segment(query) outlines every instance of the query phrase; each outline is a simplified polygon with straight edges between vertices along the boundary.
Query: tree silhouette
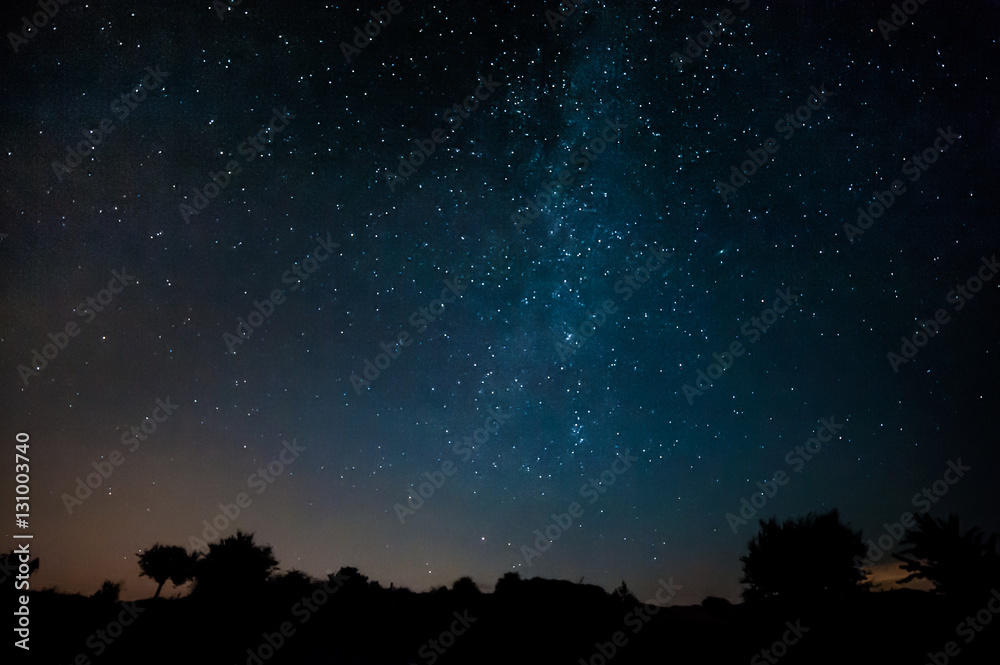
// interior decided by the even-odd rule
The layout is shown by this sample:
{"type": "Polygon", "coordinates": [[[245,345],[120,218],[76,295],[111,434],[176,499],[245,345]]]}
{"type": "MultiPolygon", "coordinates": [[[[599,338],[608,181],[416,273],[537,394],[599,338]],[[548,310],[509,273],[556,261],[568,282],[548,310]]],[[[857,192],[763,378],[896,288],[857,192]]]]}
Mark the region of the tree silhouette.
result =
{"type": "Polygon", "coordinates": [[[209,545],[209,552],[195,564],[193,574],[195,582],[195,592],[201,594],[240,596],[251,594],[261,589],[277,566],[278,562],[273,555],[271,546],[256,545],[253,541],[253,535],[238,530],[235,535],[209,545]]]}
{"type": "Polygon", "coordinates": [[[157,543],[147,550],[138,554],[138,562],[141,569],[140,577],[145,576],[151,578],[159,584],[153,597],[157,599],[166,580],[170,580],[175,586],[179,586],[191,579],[195,565],[201,556],[196,552],[189,555],[183,547],[175,546],[164,546],[157,543]]]}
{"type": "Polygon", "coordinates": [[[839,512],[835,509],[827,513],[816,515],[811,513],[805,517],[779,524],[774,517],[767,521],[760,520],[760,532],[748,542],[749,553],[742,557],[744,575],[740,582],[749,586],[742,593],[747,601],[775,598],[801,600],[823,596],[844,595],[869,588],[871,584],[865,581],[866,573],[854,564],[854,556],[864,556],[865,548],[860,531],[854,532],[839,521],[839,512]]]}
{"type": "Polygon", "coordinates": [[[972,597],[1000,581],[1000,552],[997,534],[993,534],[987,539],[978,527],[961,534],[958,516],[950,515],[948,520],[936,519],[925,513],[915,517],[916,525],[907,531],[901,542],[906,551],[892,555],[904,563],[900,566],[910,574],[898,583],[903,584],[915,579],[927,579],[934,584],[935,592],[958,597],[972,597]]]}
{"type": "Polygon", "coordinates": [[[483,595],[479,587],[470,576],[462,576],[453,582],[450,592],[454,600],[452,601],[464,607],[468,607],[474,605],[483,595]]]}
{"type": "Polygon", "coordinates": [[[640,604],[633,592],[629,589],[625,581],[622,580],[621,585],[614,590],[612,594],[616,601],[628,608],[634,608],[640,604]]]}
{"type": "Polygon", "coordinates": [[[463,597],[469,597],[481,595],[481,591],[478,586],[470,576],[463,576],[456,580],[452,585],[452,591],[463,597]]]}
{"type": "Polygon", "coordinates": [[[341,582],[341,590],[344,595],[363,595],[369,591],[369,578],[358,571],[357,567],[341,567],[337,572],[335,577],[341,582]]]}
{"type": "Polygon", "coordinates": [[[499,578],[495,586],[495,593],[499,595],[508,593],[514,590],[523,583],[519,573],[514,571],[505,573],[501,578],[499,578]]]}
{"type": "Polygon", "coordinates": [[[296,569],[292,569],[280,575],[271,578],[270,583],[278,593],[290,597],[296,597],[308,595],[311,591],[315,582],[311,576],[304,572],[296,569]]]}

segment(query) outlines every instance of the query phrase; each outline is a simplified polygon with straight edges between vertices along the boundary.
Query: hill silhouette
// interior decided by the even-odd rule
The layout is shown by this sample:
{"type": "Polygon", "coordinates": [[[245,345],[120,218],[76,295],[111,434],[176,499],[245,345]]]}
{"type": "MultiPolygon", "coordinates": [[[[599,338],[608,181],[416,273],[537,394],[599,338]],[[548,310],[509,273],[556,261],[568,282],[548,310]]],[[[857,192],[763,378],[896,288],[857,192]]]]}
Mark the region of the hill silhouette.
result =
{"type": "MultiPolygon", "coordinates": [[[[254,542],[254,535],[241,532],[212,544],[203,558],[157,544],[140,557],[141,572],[160,583],[194,581],[192,593],[181,597],[158,597],[134,602],[118,601],[119,584],[108,582],[92,597],[47,590],[29,591],[33,631],[31,653],[18,653],[18,661],[57,664],[170,663],[381,663],[583,663],[587,665],[668,662],[750,663],[995,663],[1000,632],[991,622],[1000,609],[1000,590],[973,585],[966,575],[945,574],[949,553],[964,542],[959,559],[969,570],[987,571],[997,555],[995,537],[984,541],[975,529],[964,536],[946,522],[923,521],[907,534],[910,569],[948,581],[932,591],[899,590],[872,592],[862,571],[842,564],[857,556],[861,534],[844,527],[835,512],[783,522],[762,520],[743,560],[748,593],[741,604],[710,597],[698,605],[678,606],[675,601],[683,580],[663,579],[653,598],[637,599],[625,582],[610,592],[597,585],[505,574],[496,580],[494,592],[483,592],[471,578],[461,577],[452,585],[420,593],[371,580],[355,567],[344,567],[320,580],[298,570],[281,571],[268,546],[254,542]]],[[[3,583],[4,596],[17,593],[8,576],[3,583]]],[[[995,571],[982,582],[995,583],[995,571]]]]}

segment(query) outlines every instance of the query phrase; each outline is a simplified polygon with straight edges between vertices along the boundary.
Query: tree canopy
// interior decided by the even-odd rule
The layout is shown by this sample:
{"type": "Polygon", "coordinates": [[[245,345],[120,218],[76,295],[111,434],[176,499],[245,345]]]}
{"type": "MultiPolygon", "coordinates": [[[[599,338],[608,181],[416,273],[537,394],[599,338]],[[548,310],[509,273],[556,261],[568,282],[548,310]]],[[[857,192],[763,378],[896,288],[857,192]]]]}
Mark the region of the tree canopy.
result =
{"type": "Polygon", "coordinates": [[[901,567],[910,574],[898,583],[905,583],[915,579],[926,579],[933,583],[937,593],[959,597],[973,597],[1000,582],[1000,551],[997,533],[987,537],[977,527],[961,533],[958,516],[952,514],[947,520],[934,518],[925,513],[915,517],[916,525],[907,531],[901,542],[904,552],[892,555],[903,562],[901,567]]]}
{"type": "Polygon", "coordinates": [[[158,597],[166,581],[170,580],[175,586],[179,586],[190,580],[199,557],[198,553],[188,554],[184,547],[174,546],[165,546],[157,543],[145,551],[138,554],[138,560],[141,571],[139,575],[149,577],[158,583],[154,598],[158,597]]]}
{"type": "Polygon", "coordinates": [[[805,517],[786,521],[779,524],[775,518],[760,521],[760,532],[748,542],[748,553],[741,558],[744,573],[741,583],[747,585],[743,595],[749,601],[775,597],[789,599],[819,598],[847,594],[866,589],[870,586],[865,580],[867,574],[854,563],[854,556],[864,556],[865,548],[860,531],[855,532],[840,522],[838,511],[836,509],[824,514],[810,514],[805,517]]]}
{"type": "Polygon", "coordinates": [[[235,535],[209,545],[209,552],[194,565],[195,593],[242,595],[259,590],[267,581],[278,565],[270,546],[254,544],[252,533],[245,533],[238,530],[235,535]]]}

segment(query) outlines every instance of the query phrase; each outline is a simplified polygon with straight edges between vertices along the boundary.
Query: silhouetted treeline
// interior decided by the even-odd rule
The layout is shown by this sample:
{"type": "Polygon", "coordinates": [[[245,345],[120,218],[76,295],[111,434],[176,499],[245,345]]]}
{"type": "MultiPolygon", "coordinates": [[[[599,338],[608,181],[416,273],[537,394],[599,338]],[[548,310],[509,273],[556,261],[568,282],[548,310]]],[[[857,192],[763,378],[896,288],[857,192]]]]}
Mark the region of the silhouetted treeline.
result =
{"type": "MultiPolygon", "coordinates": [[[[468,576],[451,585],[420,593],[371,580],[355,567],[345,567],[321,580],[295,570],[280,572],[270,549],[242,532],[211,545],[206,555],[192,555],[177,547],[156,545],[140,555],[141,572],[158,582],[156,597],[130,604],[118,601],[120,585],[108,582],[92,597],[31,590],[32,633],[30,657],[18,652],[16,661],[53,664],[172,663],[296,663],[448,664],[453,663],[748,663],[995,663],[1000,627],[991,624],[1000,607],[996,567],[996,536],[986,539],[975,529],[962,534],[954,517],[947,522],[922,519],[899,541],[909,572],[937,585],[932,593],[905,589],[872,593],[864,570],[848,564],[865,552],[861,534],[845,527],[835,512],[782,522],[762,520],[743,560],[746,592],[743,604],[710,597],[697,605],[679,605],[685,580],[662,580],[655,605],[640,602],[624,582],[611,592],[594,585],[503,574],[487,594],[468,576]],[[164,583],[182,584],[190,580],[194,589],[186,597],[160,598],[164,583]]],[[[17,593],[5,579],[4,594],[17,593]]]]}

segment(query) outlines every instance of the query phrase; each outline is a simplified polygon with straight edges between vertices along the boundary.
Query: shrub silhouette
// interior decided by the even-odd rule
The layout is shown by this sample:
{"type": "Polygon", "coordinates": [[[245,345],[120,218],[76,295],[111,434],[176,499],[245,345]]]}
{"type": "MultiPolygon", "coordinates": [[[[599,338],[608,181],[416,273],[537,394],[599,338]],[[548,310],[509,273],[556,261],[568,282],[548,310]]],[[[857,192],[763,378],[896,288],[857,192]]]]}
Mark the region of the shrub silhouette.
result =
{"type": "Polygon", "coordinates": [[[744,575],[740,582],[749,586],[742,595],[748,601],[776,598],[800,600],[833,595],[839,596],[867,589],[871,585],[865,581],[866,573],[855,565],[854,556],[864,556],[865,550],[860,531],[854,532],[839,521],[839,512],[835,509],[827,513],[816,515],[811,513],[805,517],[779,524],[774,517],[767,521],[760,520],[760,532],[748,542],[749,553],[742,557],[744,575]]]}
{"type": "Polygon", "coordinates": [[[498,579],[495,588],[495,593],[499,595],[507,594],[517,589],[523,581],[518,572],[508,572],[498,579]]]}
{"type": "Polygon", "coordinates": [[[341,591],[342,595],[354,596],[365,595],[369,590],[369,578],[358,571],[357,567],[341,567],[335,575],[335,578],[341,582],[341,591]]]}
{"type": "Polygon", "coordinates": [[[199,553],[188,554],[183,547],[175,546],[164,546],[157,543],[147,550],[138,554],[138,561],[141,571],[140,576],[149,577],[158,583],[154,598],[158,598],[162,588],[168,579],[176,586],[180,586],[191,579],[195,565],[200,557],[199,553]]]}
{"type": "Polygon", "coordinates": [[[253,535],[238,530],[235,535],[209,545],[209,552],[194,565],[193,576],[195,583],[194,592],[198,594],[240,596],[245,596],[261,590],[272,573],[277,567],[277,561],[274,557],[270,546],[256,545],[253,541],[253,535]]]}
{"type": "Polygon", "coordinates": [[[1000,581],[1000,554],[997,534],[992,534],[987,540],[979,528],[972,528],[962,535],[957,515],[950,515],[948,520],[936,519],[926,513],[916,516],[916,526],[908,529],[901,542],[906,551],[892,556],[903,562],[902,568],[910,574],[898,583],[903,584],[915,579],[926,579],[933,583],[935,592],[962,598],[974,597],[1000,581]]]}
{"type": "Polygon", "coordinates": [[[109,580],[105,580],[99,590],[92,594],[90,598],[101,604],[112,605],[119,601],[120,593],[123,586],[123,582],[113,582],[109,580]]]}
{"type": "Polygon", "coordinates": [[[470,576],[463,576],[456,580],[452,585],[452,591],[457,597],[464,598],[470,598],[482,595],[482,593],[478,586],[470,576]]]}
{"type": "Polygon", "coordinates": [[[308,595],[312,590],[316,582],[311,576],[304,572],[296,569],[292,569],[280,575],[271,578],[269,581],[277,593],[282,596],[289,597],[299,597],[308,595]]]}

